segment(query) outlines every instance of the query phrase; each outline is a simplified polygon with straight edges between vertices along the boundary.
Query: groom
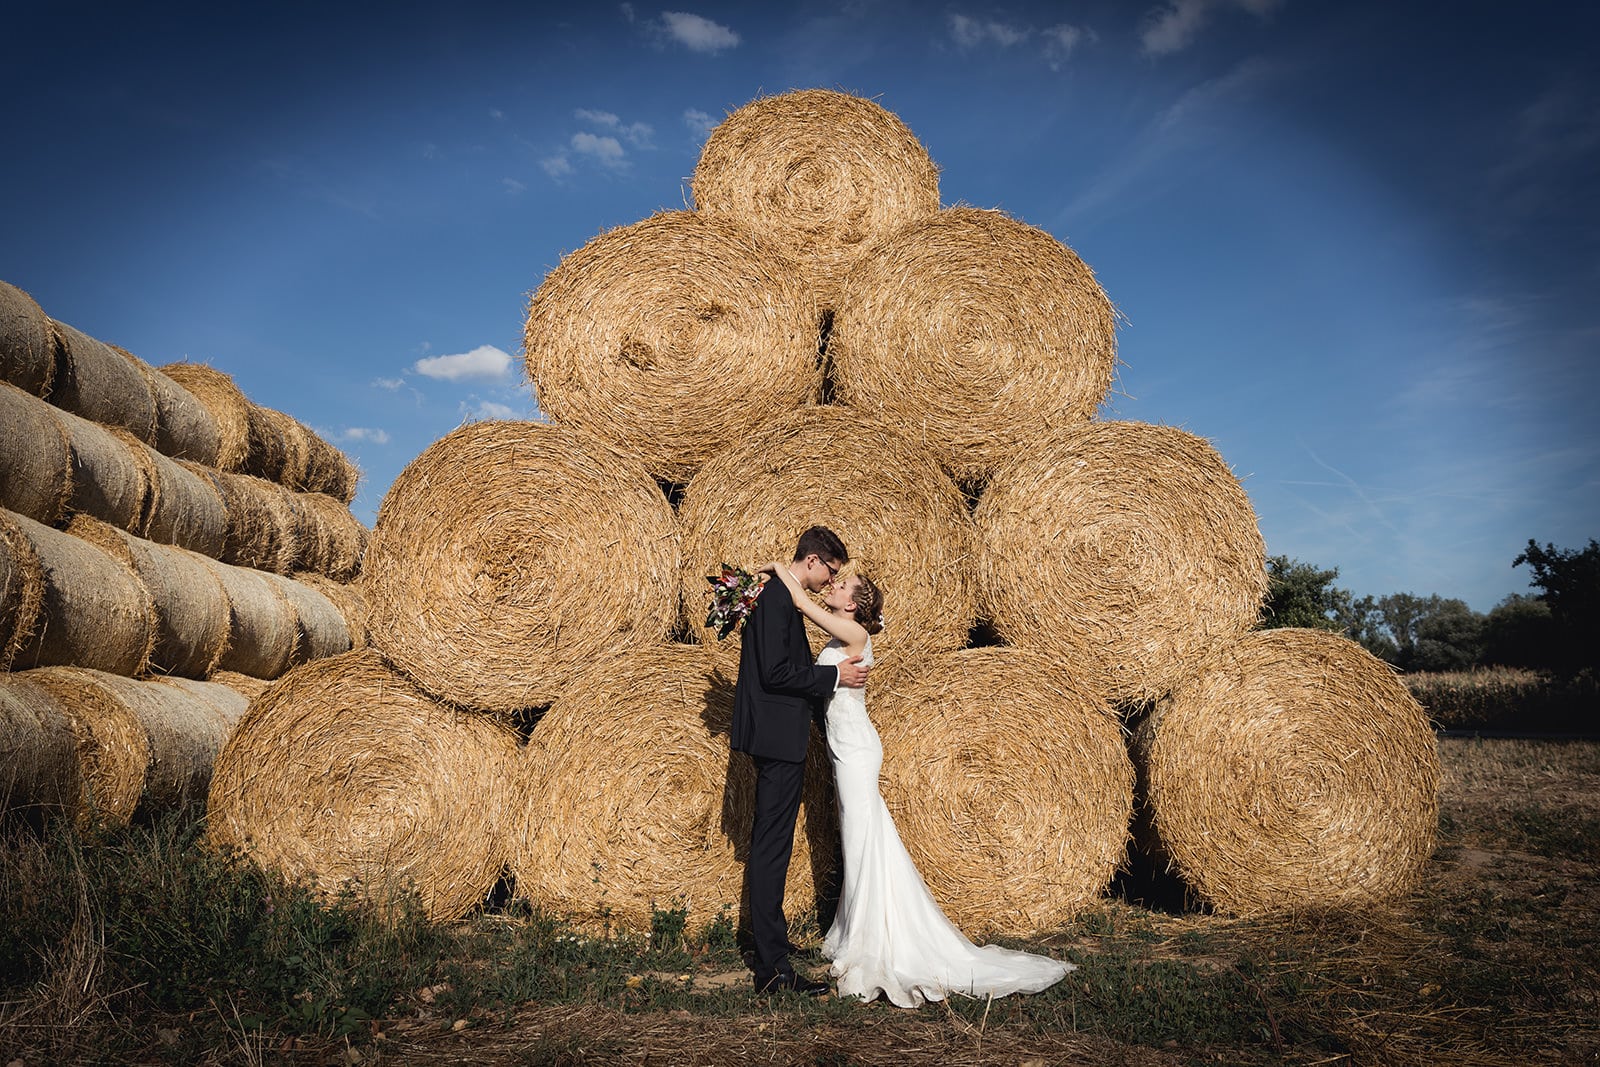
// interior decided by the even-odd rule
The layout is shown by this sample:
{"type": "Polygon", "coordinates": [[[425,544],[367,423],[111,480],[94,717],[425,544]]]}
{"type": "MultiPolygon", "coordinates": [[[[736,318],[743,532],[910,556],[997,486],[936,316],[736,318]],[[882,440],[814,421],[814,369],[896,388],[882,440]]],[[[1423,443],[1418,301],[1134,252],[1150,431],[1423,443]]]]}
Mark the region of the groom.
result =
{"type": "MultiPolygon", "coordinates": [[[[775,579],[767,582],[744,624],[731,732],[731,748],[750,755],[756,768],[755,810],[747,866],[751,926],[755,944],[754,984],[758,992],[787,990],[820,996],[829,986],[796,974],[788,958],[789,942],[783,903],[814,706],[840,687],[863,687],[869,670],[856,656],[836,666],[815,666],[806,637],[803,621],[785,584],[775,579]]],[[[825,526],[812,526],[801,534],[789,570],[808,593],[825,589],[849,556],[840,538],[825,526]]]]}

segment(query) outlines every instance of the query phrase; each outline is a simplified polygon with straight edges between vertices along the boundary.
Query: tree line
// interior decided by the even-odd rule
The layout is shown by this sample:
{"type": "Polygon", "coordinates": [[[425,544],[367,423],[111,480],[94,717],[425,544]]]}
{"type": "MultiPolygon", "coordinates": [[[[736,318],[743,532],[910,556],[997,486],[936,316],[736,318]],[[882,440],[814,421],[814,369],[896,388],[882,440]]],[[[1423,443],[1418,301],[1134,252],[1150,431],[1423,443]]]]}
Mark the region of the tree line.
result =
{"type": "Polygon", "coordinates": [[[1525,668],[1565,675],[1600,672],[1600,543],[1591,538],[1584,549],[1565,549],[1531,540],[1510,566],[1530,568],[1530,586],[1538,593],[1509,595],[1486,614],[1474,611],[1461,599],[1403,593],[1358,598],[1334,584],[1340,572],[1281,556],[1269,557],[1269,594],[1259,627],[1306,627],[1341,632],[1404,671],[1455,671],[1494,666],[1525,668]]]}

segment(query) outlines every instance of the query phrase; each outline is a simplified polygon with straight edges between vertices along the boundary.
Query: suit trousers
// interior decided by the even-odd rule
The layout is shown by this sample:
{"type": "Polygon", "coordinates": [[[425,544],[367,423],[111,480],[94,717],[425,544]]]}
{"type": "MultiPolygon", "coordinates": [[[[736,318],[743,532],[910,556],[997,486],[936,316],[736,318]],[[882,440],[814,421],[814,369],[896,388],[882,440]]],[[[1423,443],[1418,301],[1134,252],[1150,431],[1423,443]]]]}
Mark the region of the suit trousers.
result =
{"type": "Polygon", "coordinates": [[[788,960],[788,929],[784,911],[784,891],[793,848],[793,839],[804,779],[804,763],[752,756],[756,770],[755,807],[747,866],[751,930],[755,945],[757,979],[763,981],[775,973],[792,970],[788,960]]]}

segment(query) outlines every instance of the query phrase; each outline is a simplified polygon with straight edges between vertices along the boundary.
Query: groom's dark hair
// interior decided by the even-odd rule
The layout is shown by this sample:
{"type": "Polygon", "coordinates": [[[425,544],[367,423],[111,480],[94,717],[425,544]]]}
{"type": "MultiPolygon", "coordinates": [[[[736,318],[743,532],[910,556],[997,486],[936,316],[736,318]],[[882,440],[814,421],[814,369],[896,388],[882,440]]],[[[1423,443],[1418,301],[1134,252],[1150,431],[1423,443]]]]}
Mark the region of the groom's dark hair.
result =
{"type": "Polygon", "coordinates": [[[814,553],[824,561],[843,563],[848,561],[849,557],[844,544],[837,534],[825,526],[814,525],[802,532],[798,540],[793,561],[799,561],[814,553]]]}

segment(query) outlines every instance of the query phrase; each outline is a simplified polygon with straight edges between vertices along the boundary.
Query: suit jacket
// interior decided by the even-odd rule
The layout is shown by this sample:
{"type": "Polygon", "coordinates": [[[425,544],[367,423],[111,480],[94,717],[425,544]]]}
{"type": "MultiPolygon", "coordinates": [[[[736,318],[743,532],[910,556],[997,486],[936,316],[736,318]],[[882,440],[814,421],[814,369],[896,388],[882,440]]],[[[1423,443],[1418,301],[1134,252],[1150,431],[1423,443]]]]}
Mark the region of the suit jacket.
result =
{"type": "Polygon", "coordinates": [[[803,619],[783,581],[773,577],[767,582],[743,625],[741,660],[736,685],[730,747],[753,756],[803,762],[806,756],[814,707],[836,689],[839,675],[836,666],[816,666],[806,638],[803,619]]]}

